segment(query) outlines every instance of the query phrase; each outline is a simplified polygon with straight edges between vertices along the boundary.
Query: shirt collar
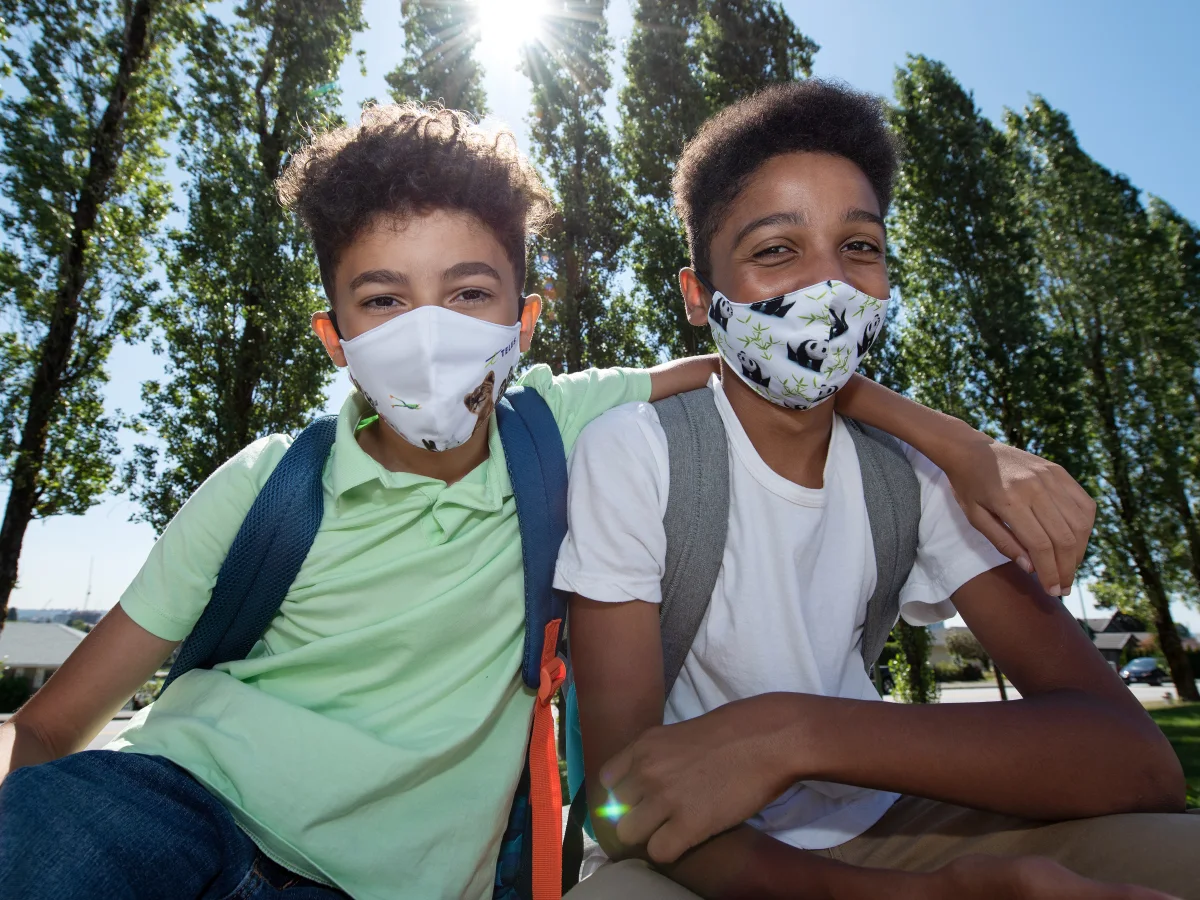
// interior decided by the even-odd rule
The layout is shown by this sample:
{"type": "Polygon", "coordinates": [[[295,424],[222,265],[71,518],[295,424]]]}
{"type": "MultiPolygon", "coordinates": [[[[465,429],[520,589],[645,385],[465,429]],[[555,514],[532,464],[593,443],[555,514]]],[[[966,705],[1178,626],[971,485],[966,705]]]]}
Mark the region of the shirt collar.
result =
{"type": "Polygon", "coordinates": [[[339,412],[336,435],[330,461],[329,482],[335,501],[339,502],[347,492],[373,481],[388,489],[410,489],[419,486],[439,490],[438,504],[447,503],[487,512],[498,512],[512,492],[495,414],[488,421],[488,459],[458,482],[448,486],[440,480],[412,473],[390,471],[367,454],[358,443],[355,434],[359,423],[374,412],[361,393],[356,389],[350,392],[339,412]]]}

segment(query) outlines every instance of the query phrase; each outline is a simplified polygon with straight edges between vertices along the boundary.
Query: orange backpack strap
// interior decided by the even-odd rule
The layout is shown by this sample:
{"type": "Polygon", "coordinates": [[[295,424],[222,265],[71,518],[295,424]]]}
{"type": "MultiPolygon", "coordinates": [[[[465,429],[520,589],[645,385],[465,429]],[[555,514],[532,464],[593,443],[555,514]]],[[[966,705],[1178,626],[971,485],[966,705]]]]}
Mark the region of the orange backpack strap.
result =
{"type": "Polygon", "coordinates": [[[559,768],[553,721],[552,699],[565,678],[566,666],[556,652],[561,619],[555,619],[546,625],[542,653],[541,679],[535,704],[529,755],[530,779],[530,800],[532,816],[532,900],[558,900],[562,895],[562,803],[559,768]]]}

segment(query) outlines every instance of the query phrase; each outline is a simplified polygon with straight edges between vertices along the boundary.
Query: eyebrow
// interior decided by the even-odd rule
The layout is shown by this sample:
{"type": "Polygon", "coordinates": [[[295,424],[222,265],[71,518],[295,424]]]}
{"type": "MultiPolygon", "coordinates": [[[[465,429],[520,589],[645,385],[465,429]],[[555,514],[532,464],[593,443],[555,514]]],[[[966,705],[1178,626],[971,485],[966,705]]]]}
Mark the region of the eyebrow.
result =
{"type": "Polygon", "coordinates": [[[738,246],[750,233],[764,227],[783,225],[801,226],[805,225],[807,220],[802,214],[795,212],[779,212],[754,220],[742,228],[737,234],[733,243],[734,247],[738,246]]]}
{"type": "Polygon", "coordinates": [[[845,215],[843,221],[847,223],[862,222],[876,224],[882,228],[886,229],[885,220],[878,215],[862,208],[850,208],[845,215]]]}
{"type": "Polygon", "coordinates": [[[474,276],[484,276],[492,278],[498,282],[501,281],[501,276],[495,268],[486,262],[477,261],[459,263],[445,270],[443,274],[443,281],[449,281],[474,276]]]}
{"type": "Polygon", "coordinates": [[[400,272],[393,270],[378,269],[362,272],[351,281],[349,287],[352,291],[365,284],[379,284],[399,286],[407,286],[409,282],[407,276],[400,272]]]}

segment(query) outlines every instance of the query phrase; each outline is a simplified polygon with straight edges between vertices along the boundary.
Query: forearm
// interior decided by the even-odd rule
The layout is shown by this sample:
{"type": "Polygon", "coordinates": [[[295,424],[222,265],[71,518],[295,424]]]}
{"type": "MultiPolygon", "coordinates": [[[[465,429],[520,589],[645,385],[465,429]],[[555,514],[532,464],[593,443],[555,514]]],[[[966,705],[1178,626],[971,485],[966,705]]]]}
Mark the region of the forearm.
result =
{"type": "Polygon", "coordinates": [[[1178,811],[1182,809],[1182,779],[1165,778],[1162,740],[1130,713],[1079,691],[1059,691],[1016,701],[968,704],[902,705],[795,694],[765,695],[763,716],[787,723],[774,746],[781,766],[791,765],[794,779],[827,781],[910,794],[1027,818],[1059,819],[1138,811],[1178,811]]]}
{"type": "Polygon", "coordinates": [[[38,764],[57,758],[55,754],[43,741],[40,735],[32,728],[23,726],[18,717],[0,725],[0,784],[12,770],[38,764]]]}
{"type": "Polygon", "coordinates": [[[951,468],[953,454],[965,443],[977,441],[990,442],[989,438],[958,419],[916,403],[859,374],[855,374],[835,396],[836,411],[840,414],[875,427],[910,445],[943,469],[951,468]]]}
{"type": "Polygon", "coordinates": [[[799,850],[747,826],[743,825],[715,837],[690,851],[672,865],[659,867],[671,879],[707,900],[849,900],[872,900],[879,897],[929,899],[937,877],[885,870],[854,867],[815,853],[799,850]]]}
{"type": "Polygon", "coordinates": [[[651,402],[676,394],[698,389],[705,386],[713,374],[719,372],[719,355],[708,355],[674,360],[654,367],[649,370],[652,382],[651,402]]]}

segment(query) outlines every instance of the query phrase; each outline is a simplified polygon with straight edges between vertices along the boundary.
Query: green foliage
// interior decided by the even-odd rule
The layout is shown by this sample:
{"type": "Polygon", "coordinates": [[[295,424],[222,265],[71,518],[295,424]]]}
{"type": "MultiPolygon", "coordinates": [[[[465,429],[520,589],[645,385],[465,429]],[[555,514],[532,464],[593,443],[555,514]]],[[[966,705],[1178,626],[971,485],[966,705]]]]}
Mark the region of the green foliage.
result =
{"type": "Polygon", "coordinates": [[[0,713],[9,713],[16,712],[33,694],[32,685],[28,678],[6,671],[0,673],[0,713]]]}
{"type": "Polygon", "coordinates": [[[1103,583],[1119,585],[1117,593],[1126,598],[1143,591],[1179,696],[1200,700],[1170,612],[1171,599],[1187,581],[1182,552],[1196,488],[1194,458],[1195,343],[1199,338],[1193,304],[1179,302],[1178,290],[1191,284],[1185,234],[1179,243],[1183,224],[1160,209],[1152,219],[1132,184],[1100,166],[1080,149],[1066,116],[1038,97],[1021,113],[1008,116],[1008,130],[1023,163],[1016,182],[1033,235],[1042,314],[1058,323],[1058,332],[1079,360],[1082,377],[1080,418],[1086,425],[1100,483],[1094,563],[1103,583]]]}
{"type": "Polygon", "coordinates": [[[154,430],[161,444],[141,444],[126,471],[126,480],[142,509],[139,517],[161,530],[194,489],[221,464],[259,436],[301,428],[321,404],[332,367],[309,327],[310,316],[325,305],[315,256],[301,227],[277,202],[273,185],[290,151],[306,138],[309,126],[333,122],[341,92],[313,90],[334,79],[350,47],[352,31],[362,26],[360,0],[278,0],[239,7],[230,22],[206,15],[189,36],[186,59],[188,90],[182,104],[181,165],[189,177],[187,227],[172,233],[164,260],[172,290],[152,306],[152,318],[161,335],[155,349],[167,357],[166,379],[144,384],[141,428],[154,430]]]}
{"type": "Polygon", "coordinates": [[[661,356],[691,356],[711,349],[708,329],[687,323],[676,275],[688,262],[684,230],[672,211],[670,182],[675,162],[689,138],[711,114],[767,84],[808,76],[817,45],[799,32],[779,3],[766,0],[725,0],[640,0],[634,11],[634,28],[625,54],[626,83],[620,94],[620,119],[617,159],[632,195],[629,245],[625,256],[634,276],[633,307],[661,356]]]}
{"type": "Polygon", "coordinates": [[[11,485],[0,535],[0,610],[5,606],[14,583],[25,530],[32,519],[87,511],[112,484],[118,422],[102,406],[107,357],[115,343],[142,335],[143,310],[157,287],[150,275],[152,245],[169,207],[170,190],[163,178],[164,140],[170,131],[170,48],[186,22],[187,4],[166,5],[146,0],[0,0],[0,18],[5,24],[0,66],[13,79],[0,107],[0,305],[4,323],[0,335],[0,475],[11,485]]]}
{"type": "Polygon", "coordinates": [[[614,169],[612,141],[603,118],[604,96],[610,86],[609,57],[611,46],[605,19],[606,0],[563,0],[551,6],[545,43],[528,48],[522,66],[532,85],[532,110],[529,124],[535,162],[556,192],[560,216],[534,244],[526,289],[541,294],[546,302],[539,331],[530,358],[548,364],[557,372],[575,372],[591,366],[648,363],[653,355],[641,339],[638,320],[629,301],[618,293],[615,283],[621,252],[628,239],[629,198],[614,169]]]}
{"type": "Polygon", "coordinates": [[[945,646],[948,653],[960,660],[972,660],[981,663],[984,668],[990,668],[991,664],[990,656],[979,640],[970,631],[958,631],[950,633],[946,637],[945,646]]]}
{"type": "Polygon", "coordinates": [[[899,702],[914,703],[937,703],[940,691],[933,668],[928,662],[932,643],[932,637],[928,628],[911,625],[901,619],[891,633],[900,650],[891,662],[889,667],[895,684],[893,695],[899,702]]]}
{"type": "Polygon", "coordinates": [[[916,56],[897,72],[891,121],[906,148],[888,229],[895,257],[889,271],[904,300],[906,320],[898,340],[902,366],[918,401],[956,416],[1017,446],[1061,462],[1080,478],[1087,476],[1085,441],[1077,414],[1081,373],[1073,343],[1060,334],[1058,324],[1039,314],[1033,237],[1016,186],[1017,148],[978,111],[973,101],[942,64],[916,56]]]}
{"type": "Polygon", "coordinates": [[[463,110],[479,118],[488,112],[486,96],[482,83],[482,68],[471,53],[479,41],[477,8],[474,3],[448,3],[442,0],[403,0],[401,7],[405,36],[405,59],[385,77],[394,101],[440,102],[447,108],[463,110]]]}
{"type": "Polygon", "coordinates": [[[939,662],[933,664],[934,676],[937,683],[958,682],[973,682],[983,680],[983,671],[978,665],[960,662],[939,662]]]}

